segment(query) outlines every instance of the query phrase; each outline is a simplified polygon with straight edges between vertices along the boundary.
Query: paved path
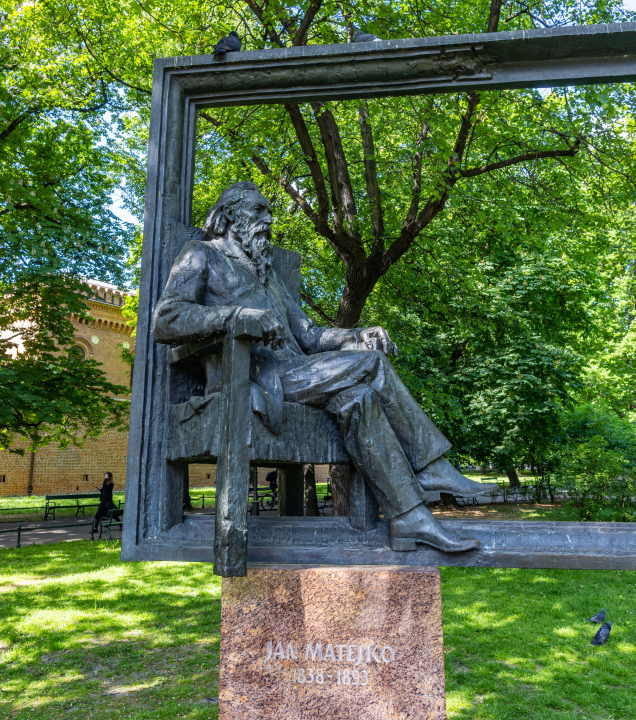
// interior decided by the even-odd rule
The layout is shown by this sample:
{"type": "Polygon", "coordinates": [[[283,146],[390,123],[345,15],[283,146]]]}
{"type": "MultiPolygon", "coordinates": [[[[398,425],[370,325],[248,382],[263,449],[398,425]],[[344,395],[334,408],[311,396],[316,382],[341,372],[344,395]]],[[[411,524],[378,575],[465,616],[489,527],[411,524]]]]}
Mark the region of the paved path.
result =
{"type": "MultiPolygon", "coordinates": [[[[90,522],[81,518],[61,518],[57,520],[50,520],[45,522],[41,520],[22,521],[21,547],[36,544],[43,544],[90,539],[90,522]],[[76,522],[76,527],[60,527],[66,525],[71,525],[76,522]],[[38,530],[24,530],[31,527],[38,527],[38,530]]],[[[0,533],[0,548],[16,548],[18,522],[0,522],[0,531],[8,530],[12,532],[0,533]]],[[[204,509],[194,509],[191,514],[214,514],[209,506],[204,509]]],[[[113,539],[121,539],[121,529],[113,527],[111,531],[113,539]]],[[[277,510],[260,511],[262,516],[277,516],[277,510]]],[[[107,539],[107,534],[102,534],[102,540],[107,539]]],[[[98,533],[95,533],[95,540],[98,540],[98,533]]]]}
{"type": "MultiPolygon", "coordinates": [[[[57,542],[90,539],[90,522],[77,519],[77,527],[58,527],[65,525],[70,525],[74,522],[74,518],[62,518],[58,520],[40,521],[26,521],[22,523],[21,546],[36,544],[57,543],[57,542]],[[38,530],[26,530],[31,527],[38,527],[38,530]]],[[[13,532],[0,533],[0,548],[15,548],[17,540],[17,529],[19,523],[14,522],[0,524],[0,530],[9,530],[13,532]]],[[[121,533],[114,533],[113,536],[119,537],[121,533]]]]}

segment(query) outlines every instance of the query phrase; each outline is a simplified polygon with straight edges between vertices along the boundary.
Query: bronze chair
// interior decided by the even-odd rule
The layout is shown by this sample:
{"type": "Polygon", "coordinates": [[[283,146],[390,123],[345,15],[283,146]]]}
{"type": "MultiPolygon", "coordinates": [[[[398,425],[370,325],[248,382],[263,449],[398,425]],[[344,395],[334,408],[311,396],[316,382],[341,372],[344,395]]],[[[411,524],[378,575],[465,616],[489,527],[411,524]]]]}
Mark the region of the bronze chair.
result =
{"type": "MultiPolygon", "coordinates": [[[[282,433],[273,435],[250,409],[250,343],[260,338],[259,329],[239,320],[232,335],[219,334],[201,342],[177,346],[170,350],[172,396],[178,401],[170,405],[167,461],[174,463],[217,463],[215,534],[215,573],[225,576],[245,574],[247,559],[247,517],[249,498],[250,466],[266,465],[280,467],[280,487],[286,495],[297,494],[289,501],[302,509],[303,490],[302,464],[351,463],[335,421],[321,409],[293,403],[284,403],[282,433]],[[220,392],[204,395],[203,360],[215,356],[222,366],[222,386],[220,392]]],[[[378,517],[378,506],[363,479],[352,465],[350,488],[350,522],[355,529],[366,530],[374,526],[378,517]]],[[[292,296],[300,303],[300,254],[275,247],[273,265],[292,296]]]]}

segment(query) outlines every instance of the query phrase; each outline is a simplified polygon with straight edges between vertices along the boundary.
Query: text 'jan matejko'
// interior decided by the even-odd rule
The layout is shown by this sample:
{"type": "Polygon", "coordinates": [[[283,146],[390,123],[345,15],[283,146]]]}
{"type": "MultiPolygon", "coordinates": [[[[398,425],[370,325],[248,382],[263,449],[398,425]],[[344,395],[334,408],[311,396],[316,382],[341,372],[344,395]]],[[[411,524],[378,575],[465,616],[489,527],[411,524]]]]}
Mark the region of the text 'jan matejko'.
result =
{"type": "Polygon", "coordinates": [[[265,657],[264,662],[279,660],[302,660],[309,661],[350,663],[356,665],[378,663],[390,663],[394,661],[396,656],[395,649],[387,645],[383,646],[376,644],[349,644],[345,643],[337,644],[308,643],[304,646],[296,642],[268,641],[265,648],[265,657]]]}

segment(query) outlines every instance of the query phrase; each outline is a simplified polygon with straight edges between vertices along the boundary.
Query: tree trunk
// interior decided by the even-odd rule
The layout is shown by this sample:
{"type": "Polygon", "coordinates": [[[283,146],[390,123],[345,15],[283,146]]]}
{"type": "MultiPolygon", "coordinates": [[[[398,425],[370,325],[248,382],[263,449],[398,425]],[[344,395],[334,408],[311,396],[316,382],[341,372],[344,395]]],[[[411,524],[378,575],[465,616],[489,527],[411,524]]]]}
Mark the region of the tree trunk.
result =
{"type": "Polygon", "coordinates": [[[305,516],[310,516],[314,517],[319,515],[316,488],[315,473],[314,464],[305,464],[303,467],[305,494],[305,516]]]}
{"type": "Polygon", "coordinates": [[[446,507],[451,507],[459,509],[460,507],[456,500],[454,495],[451,493],[440,492],[440,498],[441,506],[446,507]]]}
{"type": "Polygon", "coordinates": [[[367,300],[374,287],[376,278],[380,276],[379,272],[375,273],[371,283],[367,271],[367,262],[365,257],[349,260],[345,276],[345,284],[334,323],[336,327],[345,328],[354,328],[360,319],[367,300]]]}
{"type": "Polygon", "coordinates": [[[511,488],[519,488],[521,485],[519,477],[515,467],[512,463],[506,467],[505,471],[509,480],[511,488]]]}
{"type": "Polygon", "coordinates": [[[330,475],[331,491],[333,499],[333,516],[349,516],[349,487],[350,473],[349,466],[345,464],[330,464],[330,475]]]}
{"type": "Polygon", "coordinates": [[[33,451],[31,452],[30,463],[29,475],[28,482],[28,491],[27,493],[29,497],[33,494],[34,484],[34,479],[35,457],[35,452],[33,451]]]}

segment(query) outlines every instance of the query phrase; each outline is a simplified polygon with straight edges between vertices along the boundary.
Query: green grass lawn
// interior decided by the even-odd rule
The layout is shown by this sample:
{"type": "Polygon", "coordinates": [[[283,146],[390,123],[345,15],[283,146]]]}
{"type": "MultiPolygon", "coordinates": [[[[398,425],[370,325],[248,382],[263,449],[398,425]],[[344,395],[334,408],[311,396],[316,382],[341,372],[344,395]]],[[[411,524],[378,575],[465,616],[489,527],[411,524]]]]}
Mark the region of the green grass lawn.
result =
{"type": "MultiPolygon", "coordinates": [[[[42,521],[44,517],[45,496],[33,495],[32,496],[0,497],[0,522],[29,522],[42,521]]],[[[55,519],[66,518],[75,518],[77,509],[58,509],[55,514],[55,519]]],[[[93,516],[97,509],[97,504],[89,505],[89,499],[80,500],[80,505],[87,505],[84,511],[86,518],[93,516]]],[[[124,492],[113,492],[113,498],[116,504],[119,500],[124,501],[124,492]]],[[[97,492],[96,488],[88,488],[86,492],[97,492]]],[[[58,501],[59,504],[69,504],[69,501],[58,501]]]]}
{"type": "MultiPolygon", "coordinates": [[[[33,495],[28,497],[8,497],[0,498],[0,522],[34,522],[43,520],[46,500],[44,496],[33,495]],[[34,508],[30,512],[28,508],[34,508]]],[[[211,487],[190,488],[190,495],[194,509],[200,509],[203,503],[205,509],[213,507],[215,501],[216,487],[211,487]]],[[[75,518],[76,509],[56,510],[56,519],[63,518],[75,518]]],[[[327,483],[317,483],[317,494],[320,502],[327,493],[327,483]]],[[[98,506],[86,506],[85,513],[86,518],[93,516],[98,506]]],[[[121,500],[123,506],[125,495],[123,491],[113,493],[115,503],[121,500]]],[[[80,500],[80,504],[87,504],[88,500],[80,500]]]]}
{"type": "Polygon", "coordinates": [[[215,487],[209,486],[211,487],[194,488],[190,488],[189,493],[194,508],[197,509],[202,507],[202,496],[204,496],[204,508],[212,507],[215,503],[216,491],[215,487]]]}
{"type": "MultiPolygon", "coordinates": [[[[194,508],[200,508],[202,503],[201,496],[205,494],[205,508],[214,504],[216,491],[216,487],[208,487],[204,488],[191,488],[189,492],[194,508]]],[[[316,488],[318,500],[321,502],[328,491],[328,483],[316,483],[316,488]]],[[[259,496],[263,489],[267,488],[268,492],[270,487],[263,485],[259,485],[259,496]]]]}
{"type": "MultiPolygon", "coordinates": [[[[77,542],[29,547],[19,550],[0,550],[0,719],[15,720],[102,720],[106,717],[140,720],[209,719],[217,717],[220,610],[220,582],[208,564],[119,562],[119,542],[77,542]]],[[[444,568],[442,574],[448,717],[463,720],[559,720],[567,718],[590,720],[636,719],[636,622],[636,572],[598,571],[512,570],[444,568]],[[604,605],[614,626],[609,642],[599,649],[588,644],[596,628],[585,620],[604,605]]]]}

